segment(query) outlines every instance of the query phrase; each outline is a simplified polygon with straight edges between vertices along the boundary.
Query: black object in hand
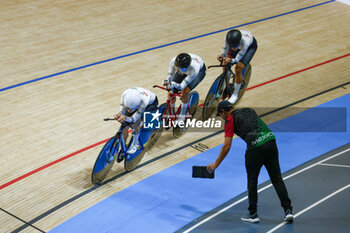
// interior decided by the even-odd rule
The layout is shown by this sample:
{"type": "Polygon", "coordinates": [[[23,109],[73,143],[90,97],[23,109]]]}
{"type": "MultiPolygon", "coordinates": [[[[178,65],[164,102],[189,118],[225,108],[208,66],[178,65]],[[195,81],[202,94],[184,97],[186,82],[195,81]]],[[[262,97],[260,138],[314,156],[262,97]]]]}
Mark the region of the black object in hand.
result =
{"type": "Polygon", "coordinates": [[[195,178],[207,178],[214,179],[214,170],[213,173],[209,173],[209,171],[207,170],[206,166],[193,166],[192,169],[192,177],[195,178]]]}

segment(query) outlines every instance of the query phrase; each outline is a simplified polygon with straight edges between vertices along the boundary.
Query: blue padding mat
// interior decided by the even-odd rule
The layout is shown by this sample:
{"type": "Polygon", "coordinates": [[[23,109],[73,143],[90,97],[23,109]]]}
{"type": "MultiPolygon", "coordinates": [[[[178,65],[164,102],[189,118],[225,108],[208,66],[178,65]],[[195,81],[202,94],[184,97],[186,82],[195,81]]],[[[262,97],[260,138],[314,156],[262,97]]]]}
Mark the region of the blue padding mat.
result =
{"type": "Polygon", "coordinates": [[[346,132],[347,126],[347,107],[318,107],[314,108],[308,109],[302,112],[302,114],[297,114],[275,123],[270,126],[271,130],[275,132],[346,132]]]}
{"type": "MultiPolygon", "coordinates": [[[[215,161],[221,149],[222,145],[215,147],[166,169],[123,190],[109,197],[58,226],[49,232],[82,232],[86,233],[107,232],[163,232],[173,232],[220,205],[245,191],[246,191],[246,175],[244,163],[245,143],[240,139],[234,139],[230,152],[215,173],[215,179],[193,179],[191,175],[193,165],[206,165],[215,161]]],[[[341,131],[337,128],[344,126],[344,115],[339,115],[343,123],[337,126],[335,132],[324,128],[325,121],[317,119],[317,115],[311,114],[315,121],[308,121],[313,126],[305,132],[282,130],[276,133],[277,142],[280,154],[280,161],[282,172],[289,170],[331,150],[332,150],[350,142],[349,126],[350,106],[350,94],[344,96],[319,106],[323,108],[346,108],[345,121],[346,130],[341,131]],[[323,127],[322,132],[316,132],[312,129],[323,127]]],[[[309,112],[305,112],[270,125],[272,128],[289,126],[294,119],[309,119],[309,112]]],[[[264,168],[259,178],[259,184],[269,179],[264,168]]],[[[114,185],[118,185],[117,179],[114,185]]]]}

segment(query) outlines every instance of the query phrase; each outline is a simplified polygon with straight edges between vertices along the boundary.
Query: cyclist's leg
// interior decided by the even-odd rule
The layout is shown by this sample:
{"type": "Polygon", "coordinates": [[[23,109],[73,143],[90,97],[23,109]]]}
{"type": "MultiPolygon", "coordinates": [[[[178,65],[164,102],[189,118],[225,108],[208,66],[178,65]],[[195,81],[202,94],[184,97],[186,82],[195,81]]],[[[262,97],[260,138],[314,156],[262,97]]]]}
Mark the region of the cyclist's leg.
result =
{"type": "MultiPolygon", "coordinates": [[[[180,84],[186,76],[182,75],[177,72],[175,72],[175,74],[171,77],[170,77],[169,81],[172,81],[180,84]]],[[[171,105],[172,113],[175,114],[175,106],[176,98],[174,97],[171,101],[171,105]]]]}
{"type": "Polygon", "coordinates": [[[238,62],[235,67],[235,76],[234,87],[234,91],[232,95],[231,96],[228,101],[232,103],[233,105],[238,99],[238,95],[241,85],[242,80],[243,80],[242,76],[242,72],[245,67],[245,64],[241,62],[238,62]]]}
{"type": "Polygon", "coordinates": [[[136,122],[131,125],[131,127],[133,130],[132,135],[133,133],[133,138],[132,143],[129,148],[127,152],[128,154],[132,154],[136,152],[139,146],[139,142],[140,128],[141,116],[136,122]]]}
{"type": "Polygon", "coordinates": [[[199,83],[203,80],[206,75],[206,67],[204,63],[203,66],[197,75],[196,78],[193,79],[191,83],[188,84],[188,86],[191,91],[195,89],[196,85],[197,87],[199,83]]]}
{"type": "Polygon", "coordinates": [[[235,79],[234,81],[233,79],[231,84],[231,78],[233,75],[231,72],[231,70],[232,64],[229,64],[227,65],[229,69],[228,70],[226,73],[225,80],[226,88],[224,93],[223,95],[225,99],[227,95],[228,96],[232,96],[231,95],[233,91],[233,87],[235,79]]]}
{"type": "Polygon", "coordinates": [[[189,95],[191,91],[191,90],[187,85],[182,91],[182,96],[181,101],[182,101],[180,109],[180,113],[178,117],[179,122],[180,121],[184,121],[185,120],[188,107],[189,95]]]}
{"type": "MultiPolygon", "coordinates": [[[[142,117],[141,117],[134,123],[131,126],[133,130],[133,139],[134,137],[133,144],[136,144],[134,145],[139,146],[139,142],[138,137],[139,139],[140,130],[141,120],[143,123],[143,118],[144,114],[142,112],[142,117]]],[[[146,106],[145,111],[146,112],[155,112],[158,108],[158,100],[157,96],[156,96],[153,102],[146,106]]]]}
{"type": "Polygon", "coordinates": [[[244,68],[248,66],[248,65],[251,61],[253,57],[254,56],[258,46],[257,47],[257,42],[255,38],[253,38],[253,42],[249,47],[247,50],[247,51],[235,68],[236,79],[236,83],[241,83],[243,79],[242,72],[244,68]]]}
{"type": "Polygon", "coordinates": [[[159,106],[158,106],[159,104],[157,96],[156,96],[153,102],[146,106],[145,111],[150,112],[156,111],[157,110],[159,106]]]}
{"type": "Polygon", "coordinates": [[[230,102],[233,104],[238,100],[238,94],[241,87],[241,84],[243,80],[242,72],[247,65],[249,64],[257,49],[257,43],[255,39],[256,38],[253,38],[253,42],[251,46],[248,49],[246,53],[238,63],[236,64],[235,69],[235,77],[234,88],[234,92],[230,98],[229,101],[230,102]]]}
{"type": "Polygon", "coordinates": [[[182,92],[182,96],[183,96],[181,100],[182,102],[180,115],[179,117],[180,119],[180,116],[184,119],[187,113],[188,109],[188,104],[190,92],[203,80],[206,74],[206,67],[204,63],[203,66],[197,75],[188,86],[183,89],[182,92]]]}
{"type": "Polygon", "coordinates": [[[242,72],[245,67],[245,64],[241,62],[238,62],[235,67],[235,76],[234,87],[234,91],[232,95],[231,96],[228,101],[233,104],[238,101],[238,95],[241,87],[242,79],[243,81],[242,72]]]}
{"type": "Polygon", "coordinates": [[[130,128],[128,126],[124,127],[124,128],[122,133],[125,140],[127,140],[129,133],[128,132],[130,128]]]}

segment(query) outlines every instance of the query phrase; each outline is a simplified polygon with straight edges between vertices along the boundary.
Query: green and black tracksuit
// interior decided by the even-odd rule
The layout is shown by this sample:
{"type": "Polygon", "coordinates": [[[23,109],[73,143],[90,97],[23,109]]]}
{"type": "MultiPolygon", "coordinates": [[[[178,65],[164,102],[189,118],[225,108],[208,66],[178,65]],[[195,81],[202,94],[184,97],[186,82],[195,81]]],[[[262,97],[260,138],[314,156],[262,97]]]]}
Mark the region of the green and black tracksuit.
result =
{"type": "Polygon", "coordinates": [[[247,148],[245,156],[245,163],[248,181],[248,186],[249,210],[252,215],[257,212],[257,191],[258,177],[262,166],[264,165],[268,172],[269,176],[281,202],[281,205],[285,211],[288,209],[292,210],[291,201],[289,198],[288,193],[281,174],[278,156],[278,151],[274,134],[252,108],[241,108],[233,111],[226,120],[225,127],[225,136],[232,136],[235,134],[242,138],[247,144],[247,148]]]}

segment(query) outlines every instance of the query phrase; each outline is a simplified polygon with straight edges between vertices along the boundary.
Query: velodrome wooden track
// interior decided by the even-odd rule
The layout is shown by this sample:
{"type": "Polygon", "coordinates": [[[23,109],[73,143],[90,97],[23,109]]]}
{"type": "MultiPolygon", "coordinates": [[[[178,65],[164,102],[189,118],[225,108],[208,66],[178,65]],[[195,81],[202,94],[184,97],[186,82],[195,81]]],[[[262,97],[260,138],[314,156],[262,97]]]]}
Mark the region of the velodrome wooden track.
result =
{"type": "MultiPolygon", "coordinates": [[[[90,177],[91,169],[102,144],[94,145],[114,135],[119,124],[114,122],[102,122],[103,118],[112,116],[118,111],[120,96],[125,89],[136,86],[152,89],[152,85],[157,84],[166,76],[170,59],[182,51],[200,55],[207,65],[215,64],[228,28],[240,25],[245,25],[239,28],[251,31],[258,41],[259,48],[252,62],[253,71],[249,87],[255,87],[245,94],[239,106],[264,107],[281,107],[311,96],[316,95],[292,107],[312,107],[349,93],[349,84],[334,88],[350,81],[350,6],[339,2],[332,2],[294,12],[292,11],[325,2],[321,0],[299,1],[258,0],[246,1],[163,1],[159,0],[141,1],[84,1],[2,0],[0,4],[0,66],[0,159],[0,232],[11,232],[24,224],[21,220],[29,222],[43,231],[48,231],[64,221],[113,194],[153,174],[199,153],[196,149],[189,147],[154,161],[138,169],[86,194],[80,198],[62,206],[70,198],[91,188],[90,177]],[[254,86],[289,74],[291,75],[258,87],[254,86]],[[41,77],[45,78],[28,83],[24,83],[41,77]]],[[[143,163],[211,133],[189,133],[179,139],[174,139],[170,133],[165,133],[155,148],[145,156],[143,163]]],[[[219,73],[216,69],[207,71],[207,76],[197,88],[202,102],[212,82],[219,73]]],[[[219,134],[200,142],[210,147],[223,143],[223,135],[219,134]]],[[[263,118],[269,123],[279,120],[293,113],[284,111],[263,118]]],[[[123,166],[115,165],[111,177],[124,172],[123,166]]],[[[166,99],[163,91],[154,90],[162,102],[166,99]]],[[[26,227],[21,232],[38,232],[32,227],[26,227]]]]}

